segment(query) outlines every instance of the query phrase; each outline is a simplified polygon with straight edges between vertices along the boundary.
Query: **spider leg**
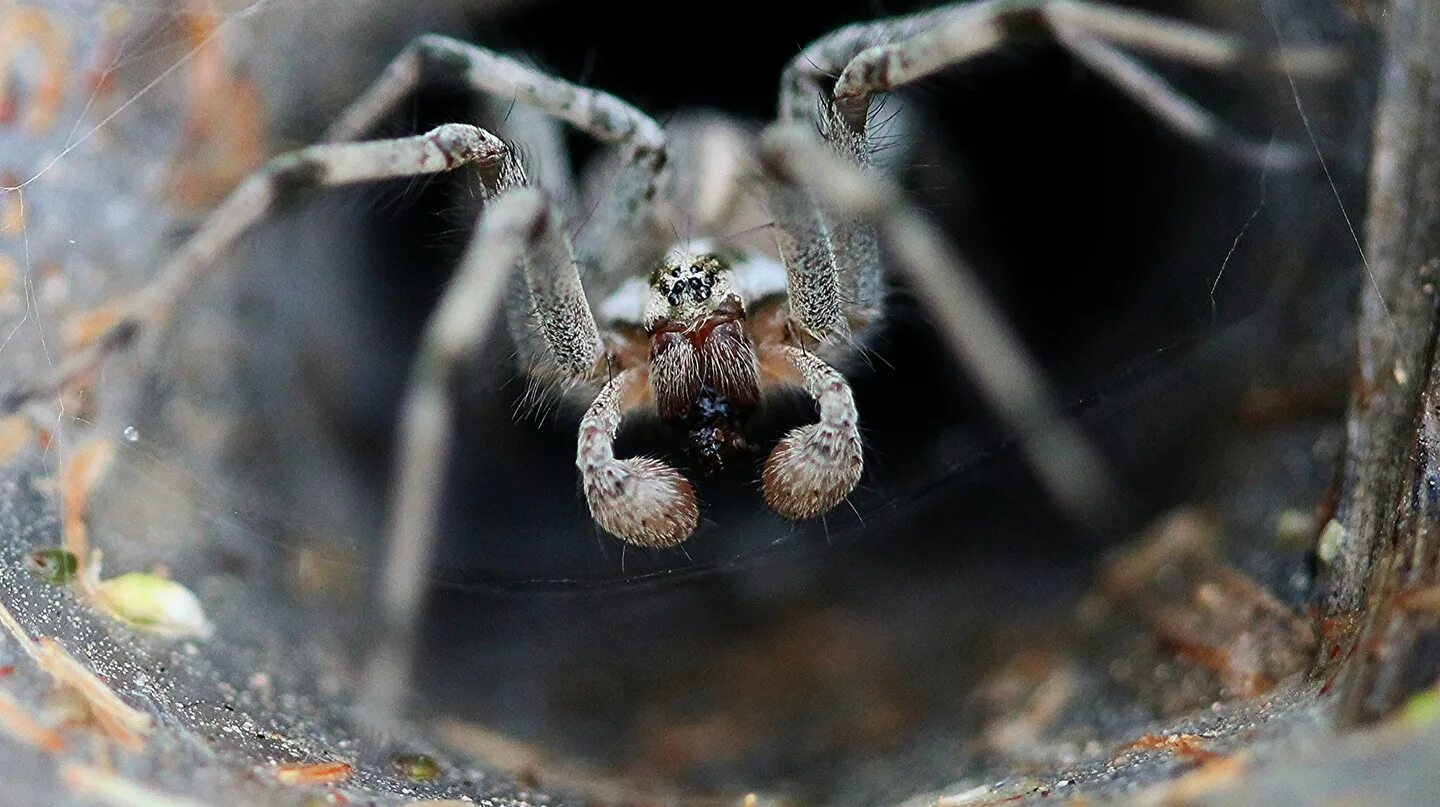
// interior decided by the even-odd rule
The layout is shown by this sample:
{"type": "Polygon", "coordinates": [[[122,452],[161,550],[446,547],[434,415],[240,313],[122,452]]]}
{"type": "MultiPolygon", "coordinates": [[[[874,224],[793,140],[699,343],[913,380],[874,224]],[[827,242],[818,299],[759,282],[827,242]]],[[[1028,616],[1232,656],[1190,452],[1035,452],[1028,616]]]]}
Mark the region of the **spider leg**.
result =
{"type": "MultiPolygon", "coordinates": [[[[453,382],[456,374],[486,341],[498,308],[505,302],[513,338],[531,372],[554,381],[576,385],[593,383],[608,366],[600,333],[580,280],[573,249],[560,212],[543,190],[523,186],[524,174],[516,168],[511,185],[500,188],[481,214],[480,225],[445,296],[428,323],[402,409],[391,512],[381,579],[384,637],[367,665],[366,693],[375,716],[392,715],[408,679],[408,665],[434,546],[454,424],[453,382]]],[[[585,488],[598,522],[600,514],[588,483],[585,488]]],[[[582,423],[581,450],[589,437],[582,423]]],[[[693,492],[689,506],[695,511],[693,492]]]]}
{"type": "Polygon", "coordinates": [[[894,185],[844,159],[803,124],[783,123],[773,126],[762,135],[761,160],[771,182],[805,189],[836,215],[872,221],[894,251],[898,268],[910,278],[953,353],[974,377],[995,412],[1014,430],[1030,463],[1046,487],[1068,511],[1091,523],[1098,523],[1114,497],[1102,461],[1077,428],[1065,419],[1040,370],[1034,365],[974,275],[931,223],[908,205],[894,185]]]}
{"type": "Polygon", "coordinates": [[[840,118],[853,133],[864,135],[872,95],[907,84],[1024,38],[1052,37],[1181,135],[1218,143],[1228,154],[1250,161],[1293,163],[1307,152],[1275,150],[1234,132],[1120,50],[1120,46],[1214,70],[1253,66],[1299,76],[1332,76],[1347,60],[1338,50],[1319,47],[1258,47],[1237,36],[1210,31],[1190,24],[1137,11],[1076,0],[985,0],[977,3],[951,6],[896,19],[842,27],[809,45],[785,68],[781,90],[781,118],[795,121],[815,117],[814,99],[824,92],[824,83],[835,80],[830,96],[840,118]]]}
{"type": "Polygon", "coordinates": [[[371,87],[350,105],[324,136],[327,141],[352,140],[375,125],[417,87],[425,69],[431,65],[462,77],[471,88],[535,107],[606,143],[625,143],[662,151],[666,141],[659,124],[633,106],[612,95],[553,77],[507,56],[464,41],[437,34],[424,34],[416,38],[397,56],[371,87]]]}
{"type": "MultiPolygon", "coordinates": [[[[818,201],[809,187],[767,176],[764,186],[772,219],[775,242],[785,269],[790,323],[803,344],[824,351],[848,343],[862,325],[877,319],[884,292],[880,253],[872,224],[858,217],[837,212],[818,201]]],[[[831,127],[828,145],[831,156],[852,165],[868,165],[869,155],[862,138],[831,127]]]]}
{"type": "Polygon", "coordinates": [[[373,85],[352,104],[326,133],[327,141],[351,140],[372,127],[415,89],[428,68],[461,78],[474,90],[535,108],[603,142],[627,147],[624,167],[615,178],[610,202],[596,210],[579,242],[579,253],[587,264],[597,264],[605,277],[630,268],[628,245],[655,225],[650,219],[653,199],[660,193],[667,160],[666,137],[659,124],[632,105],[607,93],[581,86],[546,74],[511,57],[444,35],[426,34],[417,38],[396,57],[373,85]]]}
{"type": "MultiPolygon", "coordinates": [[[[396,463],[380,584],[382,633],[365,669],[365,714],[382,721],[394,715],[408,679],[415,629],[424,599],[424,584],[431,565],[454,429],[454,383],[457,374],[487,340],[498,311],[509,295],[526,294],[524,305],[507,304],[518,348],[534,363],[533,370],[570,383],[591,382],[605,367],[604,347],[578,274],[572,248],[559,211],[542,190],[523,186],[523,172],[516,171],[513,185],[501,186],[482,212],[479,228],[437,310],[430,318],[411,375],[401,412],[396,463]]],[[[587,435],[582,424],[581,444],[587,435]]]]}
{"type": "Polygon", "coordinates": [[[424,596],[424,585],[431,564],[455,418],[453,387],[457,373],[487,340],[511,274],[543,243],[550,228],[549,205],[537,189],[516,188],[496,197],[483,211],[478,228],[443,299],[429,320],[411,373],[400,415],[397,440],[399,454],[392,483],[391,504],[380,583],[379,635],[366,663],[362,692],[362,713],[381,725],[395,714],[409,677],[415,630],[424,596]]]}
{"type": "Polygon", "coordinates": [[[466,165],[477,165],[488,188],[497,188],[513,181],[517,167],[506,145],[484,129],[464,124],[444,124],[423,135],[357,143],[335,143],[312,146],[275,157],[240,183],[142,289],[126,301],[123,313],[85,345],[76,350],[47,375],[32,384],[10,391],[0,402],[0,411],[14,412],[33,401],[51,397],[100,366],[107,357],[129,346],[143,331],[160,329],[181,296],[210,269],[230,246],[280,202],[305,189],[449,172],[466,165]]]}
{"type": "Polygon", "coordinates": [[[755,230],[755,241],[768,244],[769,235],[757,231],[768,228],[769,215],[754,197],[751,186],[756,135],[749,125],[715,112],[707,111],[702,113],[679,113],[666,124],[672,135],[671,158],[675,180],[672,198],[672,216],[685,218],[674,222],[680,236],[685,239],[695,233],[726,233],[726,241],[736,246],[733,234],[755,230]]]}
{"type": "Polygon", "coordinates": [[[849,384],[840,373],[810,352],[788,345],[763,347],[760,360],[769,380],[801,385],[819,405],[820,422],[794,429],[785,436],[767,458],[762,475],[763,494],[770,507],[788,519],[807,519],[827,512],[851,493],[859,480],[863,469],[862,445],[858,427],[858,415],[849,384]]]}
{"type": "Polygon", "coordinates": [[[547,221],[533,233],[529,248],[521,258],[522,274],[510,288],[511,301],[507,306],[509,330],[515,343],[519,358],[531,377],[537,380],[565,385],[591,384],[601,374],[604,349],[594,315],[582,285],[573,248],[558,209],[550,205],[547,221]]]}
{"type": "Polygon", "coordinates": [[[691,484],[675,469],[656,459],[644,457],[619,460],[614,457],[613,442],[625,413],[639,406],[648,394],[647,372],[639,367],[622,372],[603,387],[581,421],[576,462],[581,474],[585,495],[594,519],[604,529],[629,543],[649,548],[667,548],[683,542],[694,530],[698,521],[698,504],[691,484]]]}
{"type": "MultiPolygon", "coordinates": [[[[872,223],[860,217],[841,213],[821,203],[809,187],[767,175],[762,166],[763,186],[773,225],[772,232],[786,275],[789,320],[796,337],[804,344],[836,359],[840,355],[837,349],[846,346],[866,324],[878,320],[885,290],[880,252],[872,223]]],[[[853,132],[835,117],[835,107],[827,107],[827,117],[820,122],[831,155],[851,165],[869,167],[872,154],[864,132],[853,132]]]]}
{"type": "Polygon", "coordinates": [[[1295,143],[1270,143],[1253,140],[1234,130],[1188,97],[1178,92],[1155,73],[1119,49],[1101,39],[1058,24],[1053,33],[1080,61],[1130,95],[1139,105],[1183,135],[1199,141],[1212,143],[1222,151],[1243,162],[1285,168],[1308,164],[1316,158],[1313,148],[1295,143]]]}

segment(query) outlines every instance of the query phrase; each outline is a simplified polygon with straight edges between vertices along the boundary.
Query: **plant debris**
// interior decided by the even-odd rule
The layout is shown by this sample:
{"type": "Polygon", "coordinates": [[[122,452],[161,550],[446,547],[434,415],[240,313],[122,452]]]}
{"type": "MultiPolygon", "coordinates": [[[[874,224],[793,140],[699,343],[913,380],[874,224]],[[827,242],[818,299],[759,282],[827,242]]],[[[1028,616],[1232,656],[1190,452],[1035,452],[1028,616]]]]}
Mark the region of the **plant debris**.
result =
{"type": "MultiPolygon", "coordinates": [[[[1134,648],[1140,659],[1129,668],[1154,671],[1165,658],[1182,663],[1181,670],[1203,671],[1229,695],[1251,698],[1271,692],[1281,680],[1305,670],[1319,641],[1312,621],[1290,609],[1257,582],[1228,563],[1217,549],[1217,527],[1209,518],[1193,510],[1180,510],[1159,520],[1139,546],[1116,556],[1101,572],[1097,600],[1091,602],[1091,622],[1098,624],[1096,614],[1118,607],[1121,615],[1148,627],[1149,639],[1134,648]]],[[[1170,715],[1206,705],[1219,695],[1203,678],[1192,677],[1191,686],[1169,686],[1159,711],[1170,715]]]]}
{"type": "Polygon", "coordinates": [[[332,761],[319,763],[283,763],[275,767],[274,774],[277,780],[288,785],[328,784],[343,781],[351,775],[353,769],[350,764],[342,761],[332,761]]]}
{"type": "Polygon", "coordinates": [[[32,746],[51,753],[64,752],[69,746],[64,737],[57,731],[42,724],[33,716],[12,696],[0,690],[0,729],[14,737],[32,746]]]}
{"type": "Polygon", "coordinates": [[[27,558],[27,566],[32,573],[47,583],[54,585],[64,585],[74,580],[78,567],[78,561],[75,555],[67,550],[56,548],[47,548],[31,553],[27,558]]]}
{"type": "Polygon", "coordinates": [[[30,440],[32,432],[28,419],[23,415],[11,415],[0,419],[0,464],[8,462],[19,454],[30,440]]]}
{"type": "Polygon", "coordinates": [[[430,755],[416,753],[394,755],[390,762],[391,769],[397,776],[414,781],[432,781],[438,779],[441,774],[439,766],[430,755]]]}
{"type": "Polygon", "coordinates": [[[71,762],[60,765],[60,778],[72,792],[88,796],[96,801],[116,807],[204,807],[200,802],[164,793],[97,767],[71,762]]]}
{"type": "Polygon", "coordinates": [[[69,687],[79,694],[88,708],[94,723],[106,736],[128,750],[140,752],[144,747],[144,738],[153,731],[153,722],[150,716],[126,704],[101,680],[82,663],[71,655],[56,641],[47,637],[37,639],[39,651],[38,660],[42,669],[53,677],[59,686],[69,687]]]}
{"type": "Polygon", "coordinates": [[[105,438],[92,438],[73,451],[65,461],[60,472],[63,515],[63,544],[78,559],[87,559],[90,555],[87,520],[89,494],[103,477],[114,455],[114,442],[105,438]]]}
{"type": "Polygon", "coordinates": [[[135,628],[171,638],[205,638],[213,634],[213,627],[207,619],[198,598],[188,589],[175,581],[151,573],[133,572],[102,581],[95,587],[94,601],[105,613],[135,628]]]}
{"type": "Polygon", "coordinates": [[[1224,755],[1205,749],[1201,743],[1201,738],[1193,734],[1183,733],[1160,735],[1146,733],[1121,749],[1121,755],[1136,751],[1168,751],[1178,758],[1198,764],[1205,764],[1219,759],[1224,755]]]}

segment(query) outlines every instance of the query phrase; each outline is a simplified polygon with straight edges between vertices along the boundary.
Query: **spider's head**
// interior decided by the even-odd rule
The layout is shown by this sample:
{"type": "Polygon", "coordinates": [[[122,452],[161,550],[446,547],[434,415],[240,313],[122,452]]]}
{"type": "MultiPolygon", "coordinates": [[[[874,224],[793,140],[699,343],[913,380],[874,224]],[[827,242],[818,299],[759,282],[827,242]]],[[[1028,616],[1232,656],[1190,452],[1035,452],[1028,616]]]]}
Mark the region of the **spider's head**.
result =
{"type": "Polygon", "coordinates": [[[650,290],[644,313],[645,324],[653,331],[656,323],[663,320],[689,327],[701,322],[723,305],[727,298],[735,295],[734,274],[728,261],[720,255],[703,249],[694,251],[686,248],[677,248],[668,252],[652,272],[649,280],[650,290]]]}
{"type": "Polygon", "coordinates": [[[728,261],[712,252],[677,249],[668,253],[650,276],[650,294],[643,317],[651,339],[650,362],[650,385],[661,419],[687,432],[694,452],[708,468],[719,468],[727,456],[745,452],[748,447],[741,424],[759,402],[759,368],[754,346],[746,330],[746,313],[728,261]]]}

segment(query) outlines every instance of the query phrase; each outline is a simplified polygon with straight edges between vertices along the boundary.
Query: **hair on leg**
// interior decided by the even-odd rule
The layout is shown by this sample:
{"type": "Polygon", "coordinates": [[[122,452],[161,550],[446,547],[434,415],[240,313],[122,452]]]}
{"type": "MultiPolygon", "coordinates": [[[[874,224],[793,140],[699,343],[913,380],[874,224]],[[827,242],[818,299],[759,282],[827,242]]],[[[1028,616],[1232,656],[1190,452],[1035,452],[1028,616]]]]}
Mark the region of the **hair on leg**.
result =
{"type": "Polygon", "coordinates": [[[761,362],[770,382],[795,384],[804,388],[819,406],[819,422],[791,430],[771,452],[764,465],[762,483],[765,500],[779,514],[792,519],[806,519],[825,513],[845,499],[857,485],[863,471],[863,449],[858,427],[858,415],[850,386],[841,374],[813,354],[794,346],[783,345],[763,348],[761,362]]]}
{"type": "Polygon", "coordinates": [[[9,392],[0,403],[0,411],[14,412],[31,401],[48,398],[98,368],[108,356],[130,346],[142,332],[162,327],[174,307],[189,288],[215,266],[225,251],[283,200],[306,189],[442,173],[473,165],[478,169],[488,190],[502,188],[513,182],[518,168],[505,144],[485,130],[464,124],[444,124],[422,135],[358,143],[318,144],[276,157],[250,175],[205,219],[196,232],[172,255],[151,280],[126,302],[124,312],[109,326],[62,361],[53,371],[34,383],[9,392]]]}
{"type": "Polygon", "coordinates": [[[776,124],[762,135],[761,158],[773,179],[809,188],[818,200],[841,215],[861,216],[874,222],[895,255],[897,267],[912,282],[956,360],[970,371],[996,414],[1015,431],[1031,466],[1051,493],[1073,516],[1090,523],[1099,523],[1116,496],[1099,455],[1079,431],[1063,415],[1047,383],[971,271],[925,218],[906,204],[895,186],[839,158],[804,124],[776,124]]]}
{"type": "Polygon", "coordinates": [[[1292,156],[1231,132],[1192,101],[1183,97],[1145,66],[1122,53],[1124,47],[1208,69],[1229,70],[1251,67],[1294,75],[1323,77],[1335,74],[1349,62],[1342,50],[1320,46],[1268,47],[1247,42],[1244,38],[1140,11],[1075,0],[984,0],[872,23],[843,27],[809,45],[787,66],[782,79],[781,119],[790,121],[816,117],[816,95],[828,97],[846,126],[857,133],[866,130],[871,98],[1023,39],[1052,38],[1125,91],[1165,124],[1186,137],[1219,142],[1228,154],[1247,160],[1285,160],[1292,156]],[[833,79],[835,85],[826,93],[825,83],[833,79]]]}
{"type": "Polygon", "coordinates": [[[698,504],[692,485],[674,468],[654,458],[643,457],[620,460],[615,457],[613,442],[625,413],[637,407],[648,395],[648,381],[643,370],[631,369],[622,372],[604,386],[582,419],[579,434],[576,463],[581,474],[583,490],[593,518],[605,530],[628,543],[652,549],[673,547],[687,539],[698,524],[698,504]]]}
{"type": "Polygon", "coordinates": [[[530,107],[565,122],[601,142],[625,147],[624,165],[614,178],[609,198],[592,215],[577,242],[582,262],[594,265],[605,278],[630,267],[627,245],[641,239],[656,225],[651,218],[655,200],[664,193],[667,139],[660,125],[636,107],[608,93],[584,87],[547,74],[516,59],[464,41],[437,34],[425,34],[412,41],[363,95],[355,101],[325,135],[329,141],[355,138],[373,126],[416,88],[427,70],[433,70],[447,78],[463,81],[470,89],[530,107]]]}

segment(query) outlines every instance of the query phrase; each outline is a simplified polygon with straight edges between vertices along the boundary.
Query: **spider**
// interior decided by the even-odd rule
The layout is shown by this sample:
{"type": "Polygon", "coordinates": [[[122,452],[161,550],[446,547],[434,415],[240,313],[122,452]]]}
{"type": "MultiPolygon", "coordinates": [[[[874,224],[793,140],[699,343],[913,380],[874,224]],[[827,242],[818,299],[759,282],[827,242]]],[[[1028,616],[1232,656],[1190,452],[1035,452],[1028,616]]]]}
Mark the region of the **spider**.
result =
{"type": "Polygon", "coordinates": [[[1297,147],[1257,143],[1233,132],[1130,55],[1136,51],[1214,69],[1258,67],[1301,77],[1335,73],[1342,59],[1328,48],[1253,48],[1238,37],[1139,12],[1076,0],[982,0],[834,30],[802,50],[782,71],[778,121],[759,134],[715,114],[693,115],[666,128],[618,97],[546,74],[514,58],[449,37],[425,34],[410,44],[339,118],[319,144],[276,157],[238,185],[98,339],[69,356],[52,376],[11,393],[0,408],[12,411],[87,377],[108,356],[160,327],[190,286],[278,203],[305,189],[467,170],[479,175],[485,199],[478,227],[447,292],[429,321],[403,404],[382,593],[385,622],[404,633],[415,618],[431,549],[454,419],[453,385],[502,313],[523,369],[541,387],[582,404],[576,455],[581,487],[595,523],[624,542],[648,548],[676,547],[695,531],[701,509],[694,487],[677,469],[655,457],[617,458],[613,445],[623,419],[647,411],[682,431],[702,465],[720,466],[748,453],[745,420],[777,390],[797,387],[814,400],[819,419],[789,431],[767,455],[760,480],[765,502],[783,517],[802,520],[826,513],[853,492],[865,468],[859,418],[845,371],[885,316],[888,266],[915,286],[947,345],[1012,429],[1041,480],[1074,513],[1096,512],[1108,494],[1100,460],[1059,408],[1046,383],[954,250],[904,197],[876,160],[872,98],[1021,39],[1050,37],[1182,135],[1205,140],[1243,159],[1289,165],[1307,158],[1297,147]],[[515,127],[533,163],[508,142],[479,126],[450,122],[421,135],[358,142],[432,71],[515,108],[515,127]],[[570,193],[556,127],[564,123],[612,147],[581,193],[570,193]],[[736,224],[758,214],[769,226],[769,243],[726,237],[736,224]],[[597,208],[575,240],[568,226],[593,198],[597,208]],[[676,240],[676,221],[697,237],[676,240]]]}

